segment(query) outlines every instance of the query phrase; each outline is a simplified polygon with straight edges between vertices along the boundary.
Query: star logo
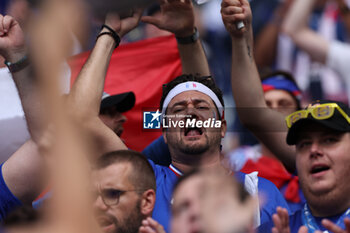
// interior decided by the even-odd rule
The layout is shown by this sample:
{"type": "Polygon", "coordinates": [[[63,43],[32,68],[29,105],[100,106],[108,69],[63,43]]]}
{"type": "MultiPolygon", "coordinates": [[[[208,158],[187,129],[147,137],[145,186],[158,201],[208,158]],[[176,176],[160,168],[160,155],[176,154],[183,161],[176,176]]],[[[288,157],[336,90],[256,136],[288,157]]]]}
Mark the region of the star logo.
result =
{"type": "Polygon", "coordinates": [[[143,112],[143,129],[160,129],[161,127],[160,116],[163,114],[161,114],[158,109],[157,111],[147,111],[143,112]]]}
{"type": "Polygon", "coordinates": [[[152,117],[153,117],[151,121],[152,122],[157,119],[160,118],[158,117],[162,115],[163,114],[159,113],[159,111],[158,109],[155,113],[151,113],[152,117]]]}

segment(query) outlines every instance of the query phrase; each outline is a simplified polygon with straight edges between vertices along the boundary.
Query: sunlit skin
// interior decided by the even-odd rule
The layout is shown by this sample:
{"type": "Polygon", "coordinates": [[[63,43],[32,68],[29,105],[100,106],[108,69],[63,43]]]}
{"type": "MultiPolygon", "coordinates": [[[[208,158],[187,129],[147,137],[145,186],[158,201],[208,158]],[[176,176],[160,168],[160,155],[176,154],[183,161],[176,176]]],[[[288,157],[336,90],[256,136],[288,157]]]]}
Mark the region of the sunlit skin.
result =
{"type": "MultiPolygon", "coordinates": [[[[138,228],[141,224],[142,218],[140,211],[140,195],[134,191],[128,191],[120,195],[119,204],[107,206],[99,195],[94,203],[94,209],[97,220],[101,226],[103,231],[107,233],[132,232],[137,232],[138,228]]],[[[116,189],[121,190],[135,190],[134,186],[129,179],[130,175],[133,171],[133,167],[128,163],[119,163],[117,164],[113,164],[105,168],[93,172],[93,178],[96,190],[116,189]]]]}
{"type": "Polygon", "coordinates": [[[296,158],[296,164],[299,178],[303,192],[307,200],[311,210],[314,216],[330,216],[342,213],[350,206],[350,183],[348,179],[350,175],[350,133],[345,133],[332,130],[316,123],[307,122],[302,129],[303,131],[299,133],[296,146],[297,153],[296,158]]]}
{"type": "Polygon", "coordinates": [[[122,134],[124,130],[123,125],[127,120],[127,117],[120,112],[118,112],[115,106],[113,106],[104,111],[105,112],[104,114],[100,114],[99,116],[103,123],[111,129],[120,137],[122,134]]]}
{"type": "MultiPolygon", "coordinates": [[[[180,169],[182,164],[190,165],[211,164],[220,164],[220,146],[221,140],[224,136],[226,131],[226,121],[223,120],[221,128],[216,129],[210,128],[209,129],[205,128],[191,130],[186,132],[186,129],[177,127],[175,128],[163,129],[163,134],[165,141],[168,145],[172,156],[173,164],[180,169]]],[[[189,115],[199,120],[205,120],[209,118],[214,118],[218,120],[218,114],[215,105],[210,97],[198,91],[188,91],[177,95],[170,101],[166,115],[189,115]]],[[[181,118],[177,118],[177,120],[181,120],[181,118]]]]}

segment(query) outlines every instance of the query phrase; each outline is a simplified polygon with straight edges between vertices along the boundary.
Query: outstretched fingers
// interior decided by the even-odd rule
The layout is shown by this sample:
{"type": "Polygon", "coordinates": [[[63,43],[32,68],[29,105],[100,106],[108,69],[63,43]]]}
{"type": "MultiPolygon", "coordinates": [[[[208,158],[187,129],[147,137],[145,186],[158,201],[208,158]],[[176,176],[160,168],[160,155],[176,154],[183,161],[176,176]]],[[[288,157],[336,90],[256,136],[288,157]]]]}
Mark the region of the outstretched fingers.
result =
{"type": "Polygon", "coordinates": [[[159,26],[161,22],[162,21],[158,18],[153,16],[143,16],[141,19],[142,22],[151,24],[157,26],[159,26]]]}
{"type": "Polygon", "coordinates": [[[348,221],[349,219],[346,221],[344,219],[345,225],[347,221],[348,223],[348,226],[346,225],[347,230],[346,231],[341,228],[331,221],[327,219],[323,219],[322,221],[322,225],[328,230],[334,233],[348,233],[350,232],[350,228],[347,227],[350,225],[350,223],[348,221]]]}
{"type": "Polygon", "coordinates": [[[277,213],[273,215],[273,217],[272,218],[275,226],[272,230],[273,233],[290,233],[289,220],[289,216],[288,212],[285,208],[277,207],[277,213]]]}
{"type": "Polygon", "coordinates": [[[226,15],[230,15],[235,14],[243,13],[243,9],[242,7],[234,6],[226,6],[228,7],[222,8],[222,11],[221,12],[226,15]]]}
{"type": "Polygon", "coordinates": [[[222,0],[221,6],[222,8],[230,6],[240,6],[242,5],[240,1],[238,0],[222,0]]]}
{"type": "Polygon", "coordinates": [[[142,225],[139,230],[139,233],[165,233],[163,226],[153,219],[149,217],[148,218],[142,221],[142,225]]]}

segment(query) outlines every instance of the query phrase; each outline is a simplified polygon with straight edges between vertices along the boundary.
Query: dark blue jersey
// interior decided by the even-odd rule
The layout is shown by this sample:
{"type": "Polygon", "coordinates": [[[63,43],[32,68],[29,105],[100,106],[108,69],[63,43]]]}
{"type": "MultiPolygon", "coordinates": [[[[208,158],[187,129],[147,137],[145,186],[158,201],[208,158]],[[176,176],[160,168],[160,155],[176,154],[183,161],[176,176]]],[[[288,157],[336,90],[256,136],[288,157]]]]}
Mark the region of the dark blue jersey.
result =
{"type": "MultiPolygon", "coordinates": [[[[160,166],[155,164],[151,160],[150,162],[155,172],[157,188],[156,195],[156,200],[155,207],[153,213],[153,218],[165,227],[166,232],[169,232],[171,213],[171,209],[170,202],[171,204],[172,194],[173,188],[178,179],[175,173],[168,167],[160,166]]],[[[279,206],[283,207],[289,210],[288,206],[285,200],[279,191],[274,184],[267,180],[259,177],[258,180],[258,189],[259,195],[263,195],[265,200],[264,205],[260,209],[260,223],[262,224],[271,220],[272,216],[276,211],[276,207],[279,206]]],[[[235,174],[237,180],[244,184],[245,180],[246,174],[239,172],[235,174]]]]}
{"type": "Polygon", "coordinates": [[[9,212],[10,212],[17,207],[21,205],[21,201],[13,195],[7,186],[5,182],[3,177],[2,170],[3,164],[1,164],[0,167],[0,221],[2,221],[9,212]]]}

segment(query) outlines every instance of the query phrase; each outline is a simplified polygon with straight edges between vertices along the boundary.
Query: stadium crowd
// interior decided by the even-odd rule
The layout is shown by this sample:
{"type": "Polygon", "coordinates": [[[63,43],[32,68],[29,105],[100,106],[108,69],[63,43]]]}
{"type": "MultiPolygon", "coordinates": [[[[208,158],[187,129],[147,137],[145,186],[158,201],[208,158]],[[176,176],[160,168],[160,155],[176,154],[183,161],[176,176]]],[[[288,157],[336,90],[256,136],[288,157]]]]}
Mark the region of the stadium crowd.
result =
{"type": "MultiPolygon", "coordinates": [[[[9,80],[16,90],[15,98],[20,99],[25,133],[18,133],[19,124],[4,119],[14,103],[1,100],[0,122],[7,130],[1,130],[0,201],[0,232],[58,232],[155,233],[248,233],[259,232],[288,233],[325,232],[350,233],[350,183],[346,178],[350,173],[350,109],[347,104],[350,97],[349,67],[350,49],[348,42],[350,26],[350,2],[343,0],[214,0],[210,1],[174,0],[145,1],[21,0],[2,0],[0,7],[0,79],[9,80]],[[3,143],[15,145],[10,151],[3,143]]],[[[9,83],[0,81],[1,89],[6,96],[9,83]]]]}

